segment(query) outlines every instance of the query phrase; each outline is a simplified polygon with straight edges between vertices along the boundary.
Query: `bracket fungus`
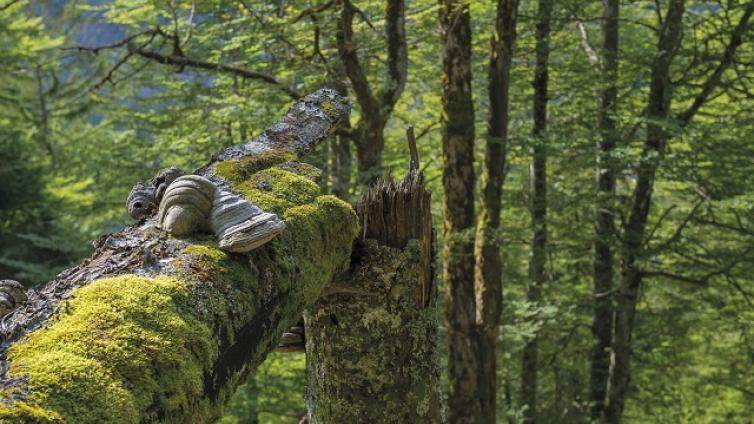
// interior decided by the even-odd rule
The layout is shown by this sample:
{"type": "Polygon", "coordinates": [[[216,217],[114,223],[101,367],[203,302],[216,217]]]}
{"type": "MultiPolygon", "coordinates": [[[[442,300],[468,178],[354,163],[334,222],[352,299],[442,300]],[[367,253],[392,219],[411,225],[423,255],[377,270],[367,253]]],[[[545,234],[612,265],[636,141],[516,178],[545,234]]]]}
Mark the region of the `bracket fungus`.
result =
{"type": "Polygon", "coordinates": [[[211,228],[219,240],[219,245],[221,249],[232,252],[248,252],[262,245],[283,231],[285,224],[276,214],[265,212],[238,195],[228,192],[221,192],[216,196],[210,216],[210,222],[211,228]]]}
{"type": "Polygon", "coordinates": [[[173,166],[161,170],[149,183],[137,183],[132,189],[127,199],[127,209],[130,216],[137,220],[143,219],[150,215],[159,205],[168,186],[175,180],[185,174],[180,168],[173,166]]]}
{"type": "Polygon", "coordinates": [[[161,228],[176,236],[186,236],[209,230],[215,233],[221,249],[231,252],[248,252],[266,243],[283,231],[285,225],[278,215],[265,212],[242,197],[233,193],[219,189],[212,181],[198,175],[188,175],[177,178],[165,189],[159,206],[158,219],[161,228]]]}
{"type": "Polygon", "coordinates": [[[206,229],[209,216],[217,188],[212,182],[203,177],[195,175],[189,175],[177,178],[166,189],[159,208],[158,219],[161,228],[177,236],[187,236],[206,229]]]}

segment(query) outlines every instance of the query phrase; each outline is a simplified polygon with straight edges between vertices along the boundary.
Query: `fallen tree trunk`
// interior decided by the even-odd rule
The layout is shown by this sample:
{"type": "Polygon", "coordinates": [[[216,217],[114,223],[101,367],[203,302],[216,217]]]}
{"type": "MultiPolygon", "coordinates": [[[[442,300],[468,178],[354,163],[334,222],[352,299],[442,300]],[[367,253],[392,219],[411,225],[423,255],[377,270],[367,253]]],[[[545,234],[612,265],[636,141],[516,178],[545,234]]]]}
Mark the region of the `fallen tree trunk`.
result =
{"type": "Polygon", "coordinates": [[[2,318],[0,356],[0,422],[128,423],[162,421],[179,422],[208,422],[218,417],[233,391],[276,345],[280,334],[297,320],[305,307],[317,300],[322,289],[348,261],[357,229],[356,215],[349,205],[331,196],[319,196],[316,168],[295,162],[335,129],[339,121],[348,115],[349,106],[333,90],[320,90],[295,104],[284,118],[252,142],[226,149],[197,172],[221,188],[239,194],[268,212],[279,214],[287,228],[268,244],[247,254],[229,253],[220,249],[214,236],[174,237],[160,229],[153,215],[119,233],[98,239],[94,254],[80,265],[66,271],[41,289],[27,292],[28,302],[2,318]]]}
{"type": "Polygon", "coordinates": [[[307,404],[312,423],[439,423],[444,421],[440,399],[436,293],[432,267],[433,251],[430,203],[430,193],[425,190],[421,173],[413,169],[401,183],[381,182],[371,187],[356,208],[362,228],[361,236],[354,249],[349,270],[338,275],[319,301],[306,311],[307,404]]]}

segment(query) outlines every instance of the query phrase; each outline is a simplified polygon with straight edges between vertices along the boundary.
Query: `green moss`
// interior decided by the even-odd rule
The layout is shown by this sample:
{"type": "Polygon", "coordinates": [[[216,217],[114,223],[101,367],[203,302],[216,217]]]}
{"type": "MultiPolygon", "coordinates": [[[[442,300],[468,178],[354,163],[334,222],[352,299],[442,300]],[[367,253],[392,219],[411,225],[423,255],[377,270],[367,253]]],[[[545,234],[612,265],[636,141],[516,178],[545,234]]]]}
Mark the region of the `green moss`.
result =
{"type": "Polygon", "coordinates": [[[293,238],[290,242],[301,249],[309,249],[314,256],[311,260],[297,264],[300,270],[300,280],[296,284],[303,284],[304,289],[304,299],[307,304],[314,302],[319,296],[323,283],[314,283],[320,279],[322,269],[330,269],[334,270],[342,268],[344,264],[340,262],[349,257],[353,241],[358,233],[358,227],[356,215],[350,205],[334,196],[327,195],[316,198],[313,203],[303,205],[287,210],[283,216],[293,238]],[[340,227],[344,230],[336,231],[331,230],[340,227]]]}
{"type": "Polygon", "coordinates": [[[233,183],[239,183],[244,181],[252,175],[260,171],[295,159],[296,157],[294,153],[288,150],[273,150],[275,149],[244,157],[238,160],[230,160],[217,163],[214,167],[214,172],[218,175],[233,183]]]}
{"type": "Polygon", "coordinates": [[[217,355],[217,345],[208,326],[197,319],[191,303],[188,286],[179,279],[169,277],[147,278],[129,275],[100,280],[73,292],[74,297],[64,312],[45,328],[30,334],[26,340],[13,346],[8,355],[12,365],[9,374],[16,377],[28,376],[32,394],[29,402],[37,407],[16,403],[0,416],[5,418],[18,414],[41,417],[63,417],[67,422],[86,423],[131,423],[149,415],[149,410],[173,411],[179,416],[205,417],[211,413],[202,398],[204,373],[217,355]]]}
{"type": "Polygon", "coordinates": [[[328,101],[325,101],[321,103],[321,108],[323,111],[330,119],[335,120],[339,120],[340,116],[339,112],[338,111],[332,102],[328,101]]]}
{"type": "Polygon", "coordinates": [[[226,252],[219,248],[217,241],[213,240],[191,245],[185,248],[183,253],[190,257],[186,263],[191,272],[200,280],[211,281],[224,287],[231,286],[241,283],[246,284],[250,284],[250,279],[249,270],[236,261],[226,252]]]}
{"type": "Polygon", "coordinates": [[[269,168],[256,173],[241,183],[233,184],[233,188],[241,193],[252,202],[256,204],[264,210],[282,215],[287,210],[292,207],[313,202],[320,192],[320,188],[316,183],[305,177],[279,168],[269,168]]]}
{"type": "Polygon", "coordinates": [[[296,174],[304,177],[316,183],[321,179],[322,175],[322,171],[318,168],[312,165],[300,162],[287,162],[280,165],[279,168],[283,169],[296,174]]]}
{"type": "Polygon", "coordinates": [[[11,408],[0,403],[0,423],[63,423],[64,421],[60,414],[40,407],[35,405],[31,405],[25,402],[15,402],[11,408]]]}

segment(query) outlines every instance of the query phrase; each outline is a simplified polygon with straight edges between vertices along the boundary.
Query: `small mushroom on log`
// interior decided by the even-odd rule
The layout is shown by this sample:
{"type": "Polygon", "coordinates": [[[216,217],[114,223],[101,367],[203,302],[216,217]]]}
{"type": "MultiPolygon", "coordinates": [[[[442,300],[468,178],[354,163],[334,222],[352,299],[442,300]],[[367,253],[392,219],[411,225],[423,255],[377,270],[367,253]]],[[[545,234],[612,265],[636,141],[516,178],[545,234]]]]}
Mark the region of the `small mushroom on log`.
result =
{"type": "Polygon", "coordinates": [[[138,183],[132,188],[127,199],[127,209],[130,216],[136,220],[140,220],[148,216],[158,206],[158,202],[155,196],[155,190],[150,184],[138,183]]]}
{"type": "Polygon", "coordinates": [[[150,182],[144,183],[137,183],[132,189],[127,199],[127,209],[130,216],[137,220],[141,220],[145,218],[158,208],[167,187],[175,180],[184,174],[180,168],[174,166],[160,170],[156,176],[150,182]]]}
{"type": "Polygon", "coordinates": [[[164,195],[159,207],[158,218],[161,228],[177,236],[186,236],[207,229],[208,220],[217,188],[212,182],[203,177],[195,175],[178,177],[165,191],[164,195]]]}
{"type": "Polygon", "coordinates": [[[263,211],[238,195],[228,192],[221,192],[216,196],[210,216],[210,224],[212,231],[216,234],[221,249],[232,252],[248,252],[264,244],[284,230],[285,224],[276,214],[268,213],[263,211]]]}
{"type": "Polygon", "coordinates": [[[0,280],[0,318],[6,315],[22,304],[26,302],[27,298],[24,286],[19,282],[12,280],[0,280]]]}
{"type": "Polygon", "coordinates": [[[283,333],[275,350],[279,352],[305,352],[305,330],[303,321],[298,323],[289,329],[289,331],[283,333]]]}

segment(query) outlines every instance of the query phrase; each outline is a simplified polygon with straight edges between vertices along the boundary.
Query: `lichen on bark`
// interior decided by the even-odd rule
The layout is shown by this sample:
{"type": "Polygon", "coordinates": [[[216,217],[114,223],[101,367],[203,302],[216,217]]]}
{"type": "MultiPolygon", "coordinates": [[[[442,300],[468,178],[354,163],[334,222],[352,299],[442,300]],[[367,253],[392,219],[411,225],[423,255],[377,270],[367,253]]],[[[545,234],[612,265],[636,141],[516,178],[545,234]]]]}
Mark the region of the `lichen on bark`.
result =
{"type": "Polygon", "coordinates": [[[435,307],[420,308],[416,306],[415,291],[418,279],[419,247],[417,240],[410,241],[405,250],[381,246],[374,240],[367,240],[357,249],[357,255],[364,259],[361,263],[352,265],[351,271],[338,277],[328,291],[333,293],[322,298],[306,314],[307,338],[307,403],[311,409],[313,423],[361,422],[402,423],[416,422],[429,423],[442,423],[439,383],[439,362],[437,347],[437,312],[435,307]]]}

